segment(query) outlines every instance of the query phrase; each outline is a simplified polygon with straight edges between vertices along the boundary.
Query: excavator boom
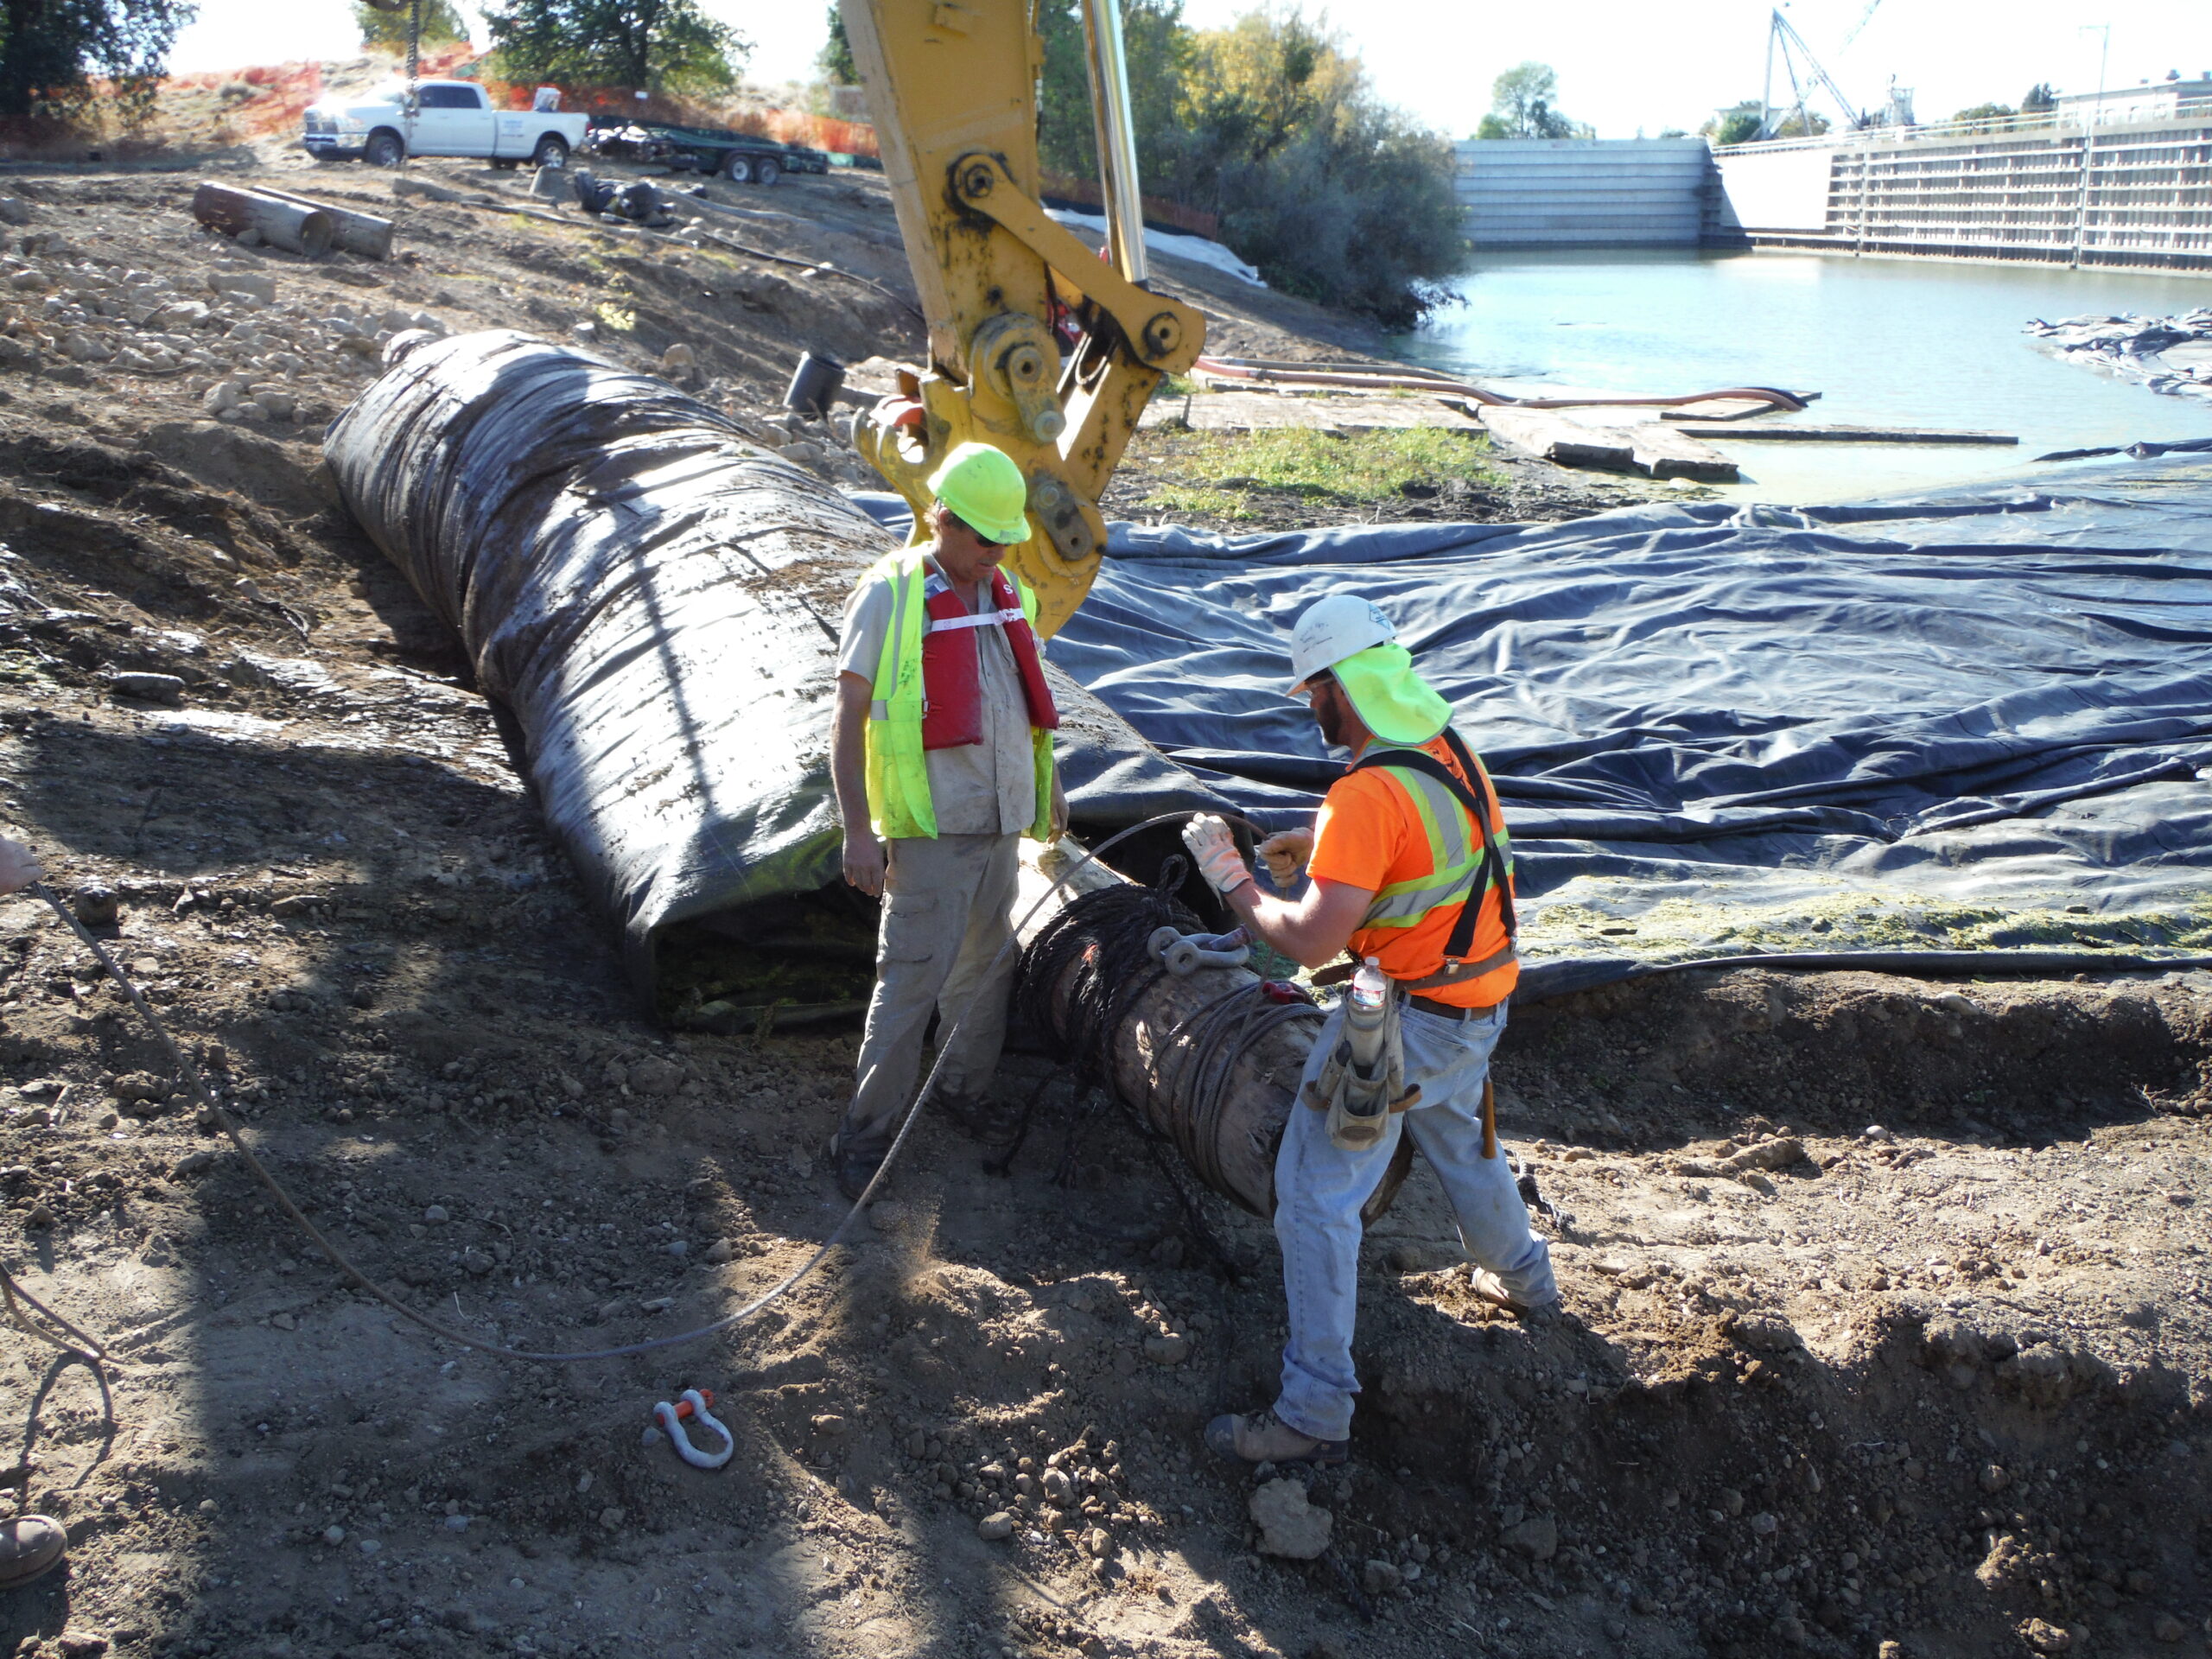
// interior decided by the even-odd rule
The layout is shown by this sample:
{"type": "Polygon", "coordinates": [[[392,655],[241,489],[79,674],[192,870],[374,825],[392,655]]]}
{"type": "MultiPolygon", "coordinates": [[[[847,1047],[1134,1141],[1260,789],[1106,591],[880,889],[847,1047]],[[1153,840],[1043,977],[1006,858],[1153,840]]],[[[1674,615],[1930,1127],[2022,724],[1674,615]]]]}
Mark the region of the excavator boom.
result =
{"type": "Polygon", "coordinates": [[[1028,478],[1031,536],[1009,561],[1039,594],[1038,628],[1049,638],[1083,601],[1096,572],[1105,528],[1096,503],[1160,377],[1191,367],[1204,348],[1200,314],[1147,289],[1141,206],[1115,0],[1084,0],[1109,237],[1103,259],[1046,213],[1040,203],[1036,94],[1044,58],[1033,0],[841,0],[841,10],[876,125],[884,167],[929,329],[929,365],[901,375],[901,395],[881,402],[855,429],[859,449],[917,512],[917,539],[931,499],[925,480],[952,446],[974,438],[1007,452],[1028,478]]]}

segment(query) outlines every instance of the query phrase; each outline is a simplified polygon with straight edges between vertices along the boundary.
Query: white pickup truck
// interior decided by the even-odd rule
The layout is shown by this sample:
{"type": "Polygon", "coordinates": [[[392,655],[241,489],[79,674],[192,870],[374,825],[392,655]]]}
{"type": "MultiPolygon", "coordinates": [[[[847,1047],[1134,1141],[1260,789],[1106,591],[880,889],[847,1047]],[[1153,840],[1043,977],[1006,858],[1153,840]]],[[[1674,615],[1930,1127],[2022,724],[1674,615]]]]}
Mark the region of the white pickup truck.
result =
{"type": "Polygon", "coordinates": [[[588,117],[543,109],[518,110],[494,109],[483,87],[471,81],[419,81],[411,106],[404,83],[390,82],[359,99],[327,98],[305,111],[303,143],[320,162],[360,158],[375,166],[395,167],[409,156],[487,158],[495,165],[563,166],[585,136],[588,117]]]}

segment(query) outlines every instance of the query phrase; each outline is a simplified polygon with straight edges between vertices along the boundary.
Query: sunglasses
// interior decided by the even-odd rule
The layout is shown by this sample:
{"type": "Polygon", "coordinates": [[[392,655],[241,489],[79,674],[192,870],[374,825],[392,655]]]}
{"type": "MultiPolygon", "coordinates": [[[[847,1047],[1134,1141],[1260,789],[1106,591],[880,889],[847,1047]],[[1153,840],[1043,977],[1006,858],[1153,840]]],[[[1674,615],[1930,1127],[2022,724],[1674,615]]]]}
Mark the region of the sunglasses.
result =
{"type": "Polygon", "coordinates": [[[1005,547],[1014,543],[994,538],[984,534],[957,513],[947,508],[944,516],[958,525],[982,546],[995,548],[1005,547]]]}

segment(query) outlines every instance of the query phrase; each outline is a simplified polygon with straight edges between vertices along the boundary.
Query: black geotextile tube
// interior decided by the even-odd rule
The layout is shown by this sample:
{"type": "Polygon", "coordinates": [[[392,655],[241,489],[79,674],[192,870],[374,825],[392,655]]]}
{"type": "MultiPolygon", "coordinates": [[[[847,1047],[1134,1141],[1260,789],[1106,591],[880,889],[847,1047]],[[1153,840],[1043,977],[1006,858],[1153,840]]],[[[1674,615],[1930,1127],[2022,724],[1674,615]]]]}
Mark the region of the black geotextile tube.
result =
{"type": "MultiPolygon", "coordinates": [[[[594,901],[621,929],[626,969],[651,1006],[657,937],[671,925],[816,889],[839,879],[842,835],[827,768],[839,624],[844,602],[861,573],[896,541],[830,485],[749,440],[726,417],[658,380],[529,335],[500,329],[418,343],[372,384],[330,429],[324,448],[345,505],[460,639],[482,690],[514,714],[538,804],[594,901]]],[[[1167,810],[1225,810],[1226,804],[1061,671],[1047,670],[1063,721],[1054,748],[1074,817],[1087,830],[1112,830],[1167,810]]]]}
{"type": "Polygon", "coordinates": [[[1749,954],[1653,963],[1626,958],[1578,958],[1524,963],[1513,997],[1516,1002],[1536,1001],[1628,981],[1688,971],[1722,971],[1762,968],[1786,971],[1864,971],[1926,978],[2018,976],[2044,977],[2064,974],[2116,974],[2212,969],[2212,957],[2149,957],[2103,951],[1918,951],[1818,952],[1749,954]]]}

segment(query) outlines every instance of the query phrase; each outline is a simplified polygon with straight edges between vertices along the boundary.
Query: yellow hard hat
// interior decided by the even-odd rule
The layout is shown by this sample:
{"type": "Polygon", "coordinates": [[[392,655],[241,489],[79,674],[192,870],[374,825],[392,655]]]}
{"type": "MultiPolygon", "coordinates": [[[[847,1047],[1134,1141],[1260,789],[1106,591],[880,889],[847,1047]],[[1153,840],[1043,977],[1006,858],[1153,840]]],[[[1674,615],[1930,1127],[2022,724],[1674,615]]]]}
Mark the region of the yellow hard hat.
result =
{"type": "Polygon", "coordinates": [[[1001,545],[1027,542],[1030,534],[1027,516],[1027,485],[1013,459],[988,443],[970,441],[956,446],[927,482],[934,496],[981,536],[1001,545]]]}

